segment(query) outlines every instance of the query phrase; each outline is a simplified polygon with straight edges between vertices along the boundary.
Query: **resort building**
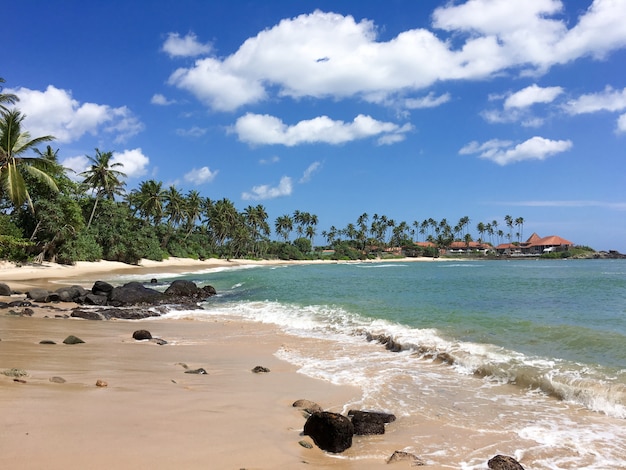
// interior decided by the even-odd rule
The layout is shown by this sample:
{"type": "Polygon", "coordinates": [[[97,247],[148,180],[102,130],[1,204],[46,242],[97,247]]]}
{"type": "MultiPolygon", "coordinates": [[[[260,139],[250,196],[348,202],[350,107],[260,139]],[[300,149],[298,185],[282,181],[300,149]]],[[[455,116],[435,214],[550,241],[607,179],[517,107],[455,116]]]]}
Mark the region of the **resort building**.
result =
{"type": "Polygon", "coordinates": [[[496,247],[496,251],[500,254],[511,256],[539,256],[545,253],[566,251],[575,245],[573,243],[559,236],[553,235],[541,238],[534,232],[526,242],[522,242],[518,244],[509,243],[501,244],[496,247]]]}

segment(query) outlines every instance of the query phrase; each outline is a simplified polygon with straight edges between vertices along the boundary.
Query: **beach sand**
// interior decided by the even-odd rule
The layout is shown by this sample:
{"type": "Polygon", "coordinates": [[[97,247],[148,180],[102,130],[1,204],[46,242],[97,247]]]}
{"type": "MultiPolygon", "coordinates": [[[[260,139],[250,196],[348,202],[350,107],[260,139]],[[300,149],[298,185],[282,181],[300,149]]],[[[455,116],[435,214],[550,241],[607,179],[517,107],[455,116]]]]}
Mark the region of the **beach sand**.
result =
{"type": "MultiPolygon", "coordinates": [[[[385,461],[395,450],[402,450],[402,436],[363,436],[354,438],[353,447],[340,455],[328,454],[315,447],[307,449],[299,441],[313,442],[301,433],[306,419],[291,403],[301,398],[315,401],[328,411],[345,412],[350,403],[360,400],[359,388],[342,387],[299,374],[296,367],[278,359],[273,353],[303,340],[285,335],[273,326],[228,319],[205,322],[161,319],[93,321],[63,317],[71,304],[52,304],[53,309],[36,308],[33,317],[10,315],[7,309],[0,310],[0,371],[22,369],[29,374],[16,380],[0,373],[0,454],[5,465],[20,469],[105,468],[257,469],[300,468],[367,469],[390,468],[385,461]],[[165,345],[133,340],[132,333],[141,328],[169,342],[165,345]],[[85,344],[66,345],[61,342],[70,334],[83,339],[85,344]],[[207,375],[186,374],[185,369],[205,368],[207,375]],[[270,373],[252,373],[252,369],[258,365],[270,368],[270,373]],[[106,387],[95,386],[98,380],[105,381],[106,387]],[[39,344],[43,340],[52,340],[57,344],[39,344]],[[60,376],[65,383],[51,381],[60,376]]],[[[17,292],[35,286],[51,289],[76,283],[90,288],[95,279],[110,279],[119,274],[142,274],[187,272],[251,262],[216,260],[202,261],[171,259],[161,263],[143,261],[139,267],[108,262],[80,263],[74,266],[43,265],[15,267],[6,263],[0,267],[0,280],[17,292]]],[[[406,461],[393,464],[391,468],[407,468],[411,465],[406,461]]],[[[13,295],[0,301],[15,300],[25,296],[13,295]]],[[[451,468],[428,465],[430,469],[451,468]]]]}

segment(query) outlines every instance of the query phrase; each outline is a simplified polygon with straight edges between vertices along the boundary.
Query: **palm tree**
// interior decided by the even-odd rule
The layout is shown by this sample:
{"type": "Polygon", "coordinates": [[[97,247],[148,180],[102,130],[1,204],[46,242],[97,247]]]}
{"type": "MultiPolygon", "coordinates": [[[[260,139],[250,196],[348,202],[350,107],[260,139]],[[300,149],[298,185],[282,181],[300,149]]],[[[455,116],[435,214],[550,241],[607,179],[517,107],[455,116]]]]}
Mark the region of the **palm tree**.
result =
{"type": "Polygon", "coordinates": [[[43,158],[19,156],[25,152],[44,142],[54,140],[53,136],[44,136],[31,139],[29,132],[22,132],[22,122],[25,116],[17,110],[2,111],[0,122],[0,190],[17,207],[27,202],[32,212],[35,211],[23,177],[22,171],[34,177],[55,191],[58,190],[55,182],[49,174],[55,163],[43,158]]]}
{"type": "Polygon", "coordinates": [[[136,203],[141,217],[148,221],[151,220],[154,226],[158,226],[160,223],[164,213],[165,192],[162,188],[162,182],[158,182],[154,180],[149,180],[141,182],[139,189],[132,192],[136,194],[136,203]]]}
{"type": "Polygon", "coordinates": [[[518,233],[518,242],[521,242],[521,239],[523,239],[523,230],[524,218],[522,217],[517,217],[514,222],[516,226],[520,227],[520,229],[518,233]]]}
{"type": "Polygon", "coordinates": [[[509,233],[507,236],[510,244],[511,242],[512,236],[513,220],[512,216],[508,215],[506,215],[505,218],[504,217],[507,227],[509,227],[509,233]]]}
{"type": "Polygon", "coordinates": [[[293,219],[288,215],[284,215],[278,217],[275,221],[275,230],[277,234],[283,237],[285,242],[287,242],[290,234],[293,229],[293,219]]]}
{"type": "Polygon", "coordinates": [[[185,200],[185,204],[186,208],[185,213],[186,218],[185,223],[187,230],[186,238],[191,234],[196,224],[196,221],[199,220],[202,212],[202,198],[200,194],[197,190],[190,190],[187,194],[185,200]]]}
{"type": "Polygon", "coordinates": [[[86,187],[95,191],[96,196],[94,204],[87,226],[89,228],[93,219],[99,199],[103,196],[110,200],[114,200],[115,195],[119,195],[123,194],[123,187],[126,184],[119,179],[127,176],[123,172],[113,169],[124,165],[118,162],[111,164],[111,160],[113,156],[112,152],[102,152],[96,147],[94,157],[86,156],[91,163],[90,168],[79,175],[84,177],[83,183],[86,187]]]}
{"type": "MultiPolygon", "coordinates": [[[[0,87],[0,112],[4,113],[10,110],[5,106],[16,103],[19,99],[15,94],[10,94],[2,93],[3,88],[1,84],[0,87]]],[[[0,84],[4,83],[5,83],[5,79],[0,76],[0,84]]]]}

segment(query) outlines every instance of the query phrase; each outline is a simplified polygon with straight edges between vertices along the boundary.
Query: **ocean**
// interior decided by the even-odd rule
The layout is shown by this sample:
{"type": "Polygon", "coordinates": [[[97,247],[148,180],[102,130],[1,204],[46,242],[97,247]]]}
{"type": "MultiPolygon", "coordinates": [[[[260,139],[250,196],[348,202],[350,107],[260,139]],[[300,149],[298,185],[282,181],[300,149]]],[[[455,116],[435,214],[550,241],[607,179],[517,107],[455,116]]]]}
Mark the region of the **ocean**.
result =
{"type": "Polygon", "coordinates": [[[626,260],[505,260],[481,261],[374,262],[247,267],[216,269],[181,276],[202,285],[211,284],[219,294],[207,301],[202,312],[170,312],[167,317],[214,321],[219,316],[277,325],[286,334],[303,338],[301,347],[282,348],[275,355],[298,366],[300,373],[341,385],[357,385],[363,393],[359,401],[345,407],[387,411],[397,415],[392,438],[427,462],[450,464],[450,468],[475,469],[484,468],[485,457],[508,452],[530,469],[626,469],[626,260]]]}

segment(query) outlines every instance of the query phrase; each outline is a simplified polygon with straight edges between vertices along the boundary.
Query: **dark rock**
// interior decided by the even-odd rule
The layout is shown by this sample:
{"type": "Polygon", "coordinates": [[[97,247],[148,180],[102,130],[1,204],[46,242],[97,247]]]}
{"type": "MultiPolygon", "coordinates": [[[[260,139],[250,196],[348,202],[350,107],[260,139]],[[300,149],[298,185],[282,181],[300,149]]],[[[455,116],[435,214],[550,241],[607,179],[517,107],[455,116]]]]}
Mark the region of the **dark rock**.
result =
{"type": "Polygon", "coordinates": [[[305,440],[300,440],[299,443],[302,447],[309,449],[312,449],[313,447],[313,445],[309,442],[305,440]]]}
{"type": "Polygon", "coordinates": [[[292,406],[303,410],[310,414],[323,411],[323,408],[318,404],[309,400],[301,399],[294,402],[292,406]]]}
{"type": "Polygon", "coordinates": [[[81,303],[87,305],[104,306],[108,303],[108,298],[106,295],[102,295],[98,294],[89,293],[84,296],[82,296],[77,299],[77,303],[81,303]]]}
{"type": "Polygon", "coordinates": [[[187,280],[174,280],[171,284],[165,291],[165,295],[176,296],[196,296],[200,290],[194,282],[187,280]]]}
{"type": "Polygon", "coordinates": [[[351,447],[352,443],[352,437],[354,433],[354,428],[352,422],[346,417],[337,413],[327,412],[313,413],[307,420],[304,426],[304,435],[310,436],[318,447],[325,451],[336,453],[340,453],[351,447]]]}
{"type": "Polygon", "coordinates": [[[23,300],[17,300],[15,301],[9,302],[9,307],[32,307],[33,305],[31,302],[23,300]]]}
{"type": "Polygon", "coordinates": [[[206,370],[202,368],[197,368],[199,369],[190,369],[185,371],[184,373],[188,374],[192,374],[205,375],[207,374],[206,370]]]}
{"type": "Polygon", "coordinates": [[[0,302],[0,309],[5,309],[9,308],[9,304],[6,302],[0,302]]]}
{"type": "Polygon", "coordinates": [[[395,451],[387,460],[387,464],[402,461],[409,461],[411,466],[423,466],[427,464],[421,459],[413,454],[403,451],[395,451]]]}
{"type": "Polygon", "coordinates": [[[0,296],[8,296],[12,295],[12,292],[10,288],[7,284],[3,283],[0,283],[0,296]]]}
{"type": "Polygon", "coordinates": [[[44,345],[55,345],[56,343],[55,341],[51,340],[42,340],[38,343],[44,345]]]}
{"type": "Polygon", "coordinates": [[[77,344],[86,343],[83,340],[73,335],[69,335],[63,342],[65,344],[77,344]]]}
{"type": "Polygon", "coordinates": [[[152,337],[151,333],[147,330],[137,330],[133,333],[132,337],[136,340],[148,340],[152,339],[152,337]]]}
{"type": "Polygon", "coordinates": [[[28,308],[24,308],[23,312],[22,310],[22,315],[28,316],[32,316],[34,314],[34,310],[32,308],[26,307],[28,308]]]}
{"type": "Polygon", "coordinates": [[[65,302],[75,302],[79,298],[88,294],[88,293],[84,288],[80,286],[75,285],[68,287],[62,287],[54,291],[59,296],[59,300],[65,302]]]}
{"type": "Polygon", "coordinates": [[[217,291],[216,290],[213,286],[207,285],[208,286],[204,286],[200,289],[206,294],[206,297],[217,295],[217,291]]]}
{"type": "Polygon", "coordinates": [[[110,295],[114,288],[114,286],[106,282],[102,281],[96,281],[92,287],[91,292],[94,294],[99,295],[103,295],[108,297],[110,295]]]}
{"type": "Polygon", "coordinates": [[[153,289],[148,288],[137,282],[131,282],[119,287],[116,287],[111,291],[108,304],[114,306],[128,306],[145,304],[152,305],[159,304],[164,297],[164,294],[153,289]]]}
{"type": "Polygon", "coordinates": [[[152,278],[150,282],[152,284],[157,284],[158,282],[159,281],[155,278],[152,278]]]}
{"type": "Polygon", "coordinates": [[[385,430],[385,424],[395,421],[395,415],[386,413],[354,410],[350,410],[347,415],[351,418],[354,429],[354,433],[357,435],[361,435],[384,434],[385,430]]]}
{"type": "Polygon", "coordinates": [[[70,316],[74,318],[80,318],[88,320],[102,320],[105,318],[95,310],[88,310],[74,309],[70,316]]]}
{"type": "Polygon", "coordinates": [[[521,464],[511,457],[501,455],[497,455],[488,461],[488,467],[493,470],[524,470],[521,464]]]}
{"type": "Polygon", "coordinates": [[[27,291],[27,298],[31,299],[36,302],[46,303],[50,301],[50,294],[47,290],[38,288],[34,288],[27,291]]]}
{"type": "Polygon", "coordinates": [[[257,373],[269,373],[270,371],[270,369],[262,366],[257,366],[252,369],[252,372],[257,373]]]}

